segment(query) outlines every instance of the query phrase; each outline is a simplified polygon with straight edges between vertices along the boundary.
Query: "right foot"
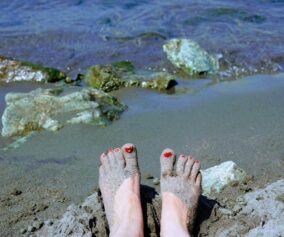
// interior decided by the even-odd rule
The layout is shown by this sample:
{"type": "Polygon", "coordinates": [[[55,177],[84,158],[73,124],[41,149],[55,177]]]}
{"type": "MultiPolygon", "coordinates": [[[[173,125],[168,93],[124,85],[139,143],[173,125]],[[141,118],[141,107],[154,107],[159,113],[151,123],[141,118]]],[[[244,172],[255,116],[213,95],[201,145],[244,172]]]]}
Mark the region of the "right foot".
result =
{"type": "Polygon", "coordinates": [[[191,156],[180,155],[175,168],[174,169],[175,159],[175,155],[173,150],[169,149],[165,149],[162,153],[160,158],[161,166],[161,185],[162,203],[161,232],[161,236],[189,236],[189,228],[192,228],[201,192],[201,182],[200,163],[198,160],[194,160],[191,156]]]}
{"type": "Polygon", "coordinates": [[[126,144],[121,148],[109,149],[107,153],[103,153],[100,158],[101,162],[99,173],[99,185],[102,193],[103,201],[110,230],[110,236],[136,237],[143,236],[143,220],[141,203],[140,198],[140,175],[138,165],[136,149],[133,144],[126,144]]]}

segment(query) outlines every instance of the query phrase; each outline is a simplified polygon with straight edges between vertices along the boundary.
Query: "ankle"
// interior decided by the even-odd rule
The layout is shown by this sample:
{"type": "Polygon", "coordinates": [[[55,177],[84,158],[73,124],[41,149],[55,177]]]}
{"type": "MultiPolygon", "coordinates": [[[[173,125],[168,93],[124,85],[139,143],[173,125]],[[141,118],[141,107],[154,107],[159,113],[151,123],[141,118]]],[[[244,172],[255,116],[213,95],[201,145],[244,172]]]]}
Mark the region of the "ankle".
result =
{"type": "Polygon", "coordinates": [[[114,210],[114,222],[111,228],[110,232],[110,236],[116,236],[114,237],[121,236],[126,237],[143,236],[143,228],[144,230],[143,222],[143,218],[140,198],[137,193],[131,192],[127,192],[129,193],[124,193],[124,198],[119,201],[119,195],[116,196],[114,202],[115,209],[114,210]]]}
{"type": "Polygon", "coordinates": [[[161,225],[161,235],[162,237],[173,236],[190,236],[188,230],[187,222],[188,216],[188,209],[186,205],[175,195],[172,193],[168,192],[164,192],[163,194],[162,192],[162,204],[161,225]]]}

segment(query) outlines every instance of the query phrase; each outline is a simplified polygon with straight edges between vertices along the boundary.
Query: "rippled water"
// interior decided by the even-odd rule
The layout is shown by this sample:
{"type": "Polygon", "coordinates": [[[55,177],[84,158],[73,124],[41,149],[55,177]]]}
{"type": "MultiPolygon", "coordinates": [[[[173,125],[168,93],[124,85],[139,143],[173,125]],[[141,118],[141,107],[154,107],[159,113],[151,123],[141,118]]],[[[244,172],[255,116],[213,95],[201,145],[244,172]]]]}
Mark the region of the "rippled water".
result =
{"type": "Polygon", "coordinates": [[[221,64],[223,76],[230,75],[236,76],[260,72],[267,72],[282,71],[284,66],[284,0],[248,0],[229,1],[207,0],[199,1],[177,0],[172,1],[128,0],[115,1],[111,0],[98,1],[84,0],[56,0],[52,1],[38,0],[25,1],[21,0],[0,1],[1,16],[0,21],[0,54],[23,60],[28,60],[61,69],[74,76],[76,73],[83,72],[88,66],[103,63],[108,63],[119,60],[132,60],[138,68],[151,67],[161,68],[169,66],[161,47],[167,39],[178,37],[188,37],[196,41],[203,47],[213,54],[222,54],[221,64]]]}

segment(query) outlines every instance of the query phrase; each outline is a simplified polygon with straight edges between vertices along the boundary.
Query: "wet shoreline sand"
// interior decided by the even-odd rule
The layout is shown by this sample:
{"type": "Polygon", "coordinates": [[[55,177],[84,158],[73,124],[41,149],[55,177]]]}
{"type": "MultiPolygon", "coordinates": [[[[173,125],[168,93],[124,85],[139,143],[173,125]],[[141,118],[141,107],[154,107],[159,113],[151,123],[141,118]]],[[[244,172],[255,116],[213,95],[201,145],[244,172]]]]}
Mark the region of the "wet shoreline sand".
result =
{"type": "MultiPolygon", "coordinates": [[[[283,121],[284,111],[283,104],[284,74],[275,75],[258,75],[232,82],[226,82],[206,87],[194,93],[175,95],[165,95],[141,89],[126,89],[113,93],[129,106],[128,110],[123,114],[120,120],[116,121],[106,128],[99,128],[88,125],[68,126],[56,133],[44,132],[32,136],[27,142],[17,149],[6,151],[0,151],[1,177],[1,220],[4,220],[1,226],[2,235],[18,236],[20,227],[28,224],[36,217],[43,219],[53,218],[62,214],[70,203],[80,202],[91,193],[97,184],[98,170],[98,156],[110,146],[116,147],[128,142],[133,142],[138,148],[142,176],[148,173],[159,178],[159,154],[166,147],[171,147],[179,153],[189,153],[201,160],[204,169],[228,160],[233,160],[248,173],[256,176],[255,185],[262,186],[283,177],[284,163],[284,126],[283,121]],[[21,195],[13,197],[7,204],[7,198],[15,189],[22,191],[21,195]],[[36,214],[27,211],[38,208],[36,214]],[[14,227],[7,231],[9,223],[14,227]]],[[[142,178],[142,183],[148,185],[154,185],[150,182],[142,178]]]]}

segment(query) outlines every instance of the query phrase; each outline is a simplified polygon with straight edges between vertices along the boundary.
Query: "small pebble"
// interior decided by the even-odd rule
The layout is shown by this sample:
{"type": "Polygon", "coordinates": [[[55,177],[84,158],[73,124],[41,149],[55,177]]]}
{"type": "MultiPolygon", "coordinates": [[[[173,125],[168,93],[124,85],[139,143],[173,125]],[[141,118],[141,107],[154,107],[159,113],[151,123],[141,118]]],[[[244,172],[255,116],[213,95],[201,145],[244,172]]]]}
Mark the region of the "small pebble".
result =
{"type": "Polygon", "coordinates": [[[153,182],[154,185],[159,185],[160,184],[160,180],[158,178],[154,178],[152,182],[153,182]]]}
{"type": "Polygon", "coordinates": [[[154,178],[153,175],[149,174],[151,173],[146,173],[144,176],[144,178],[148,180],[149,179],[153,179],[154,178]]]}
{"type": "Polygon", "coordinates": [[[27,229],[28,232],[34,232],[36,230],[34,226],[29,225],[27,229]]]}
{"type": "Polygon", "coordinates": [[[26,228],[22,228],[20,231],[20,234],[24,234],[28,231],[27,230],[26,228]]]}
{"type": "Polygon", "coordinates": [[[52,220],[49,220],[45,221],[45,224],[48,226],[52,226],[53,225],[53,221],[52,220]]]}
{"type": "Polygon", "coordinates": [[[11,195],[17,196],[22,194],[22,191],[17,189],[14,189],[11,193],[11,195]]]}
{"type": "Polygon", "coordinates": [[[44,223],[41,221],[36,221],[33,223],[33,227],[37,230],[40,229],[43,225],[44,223]]]}

